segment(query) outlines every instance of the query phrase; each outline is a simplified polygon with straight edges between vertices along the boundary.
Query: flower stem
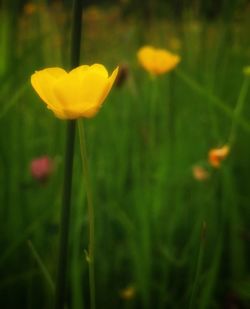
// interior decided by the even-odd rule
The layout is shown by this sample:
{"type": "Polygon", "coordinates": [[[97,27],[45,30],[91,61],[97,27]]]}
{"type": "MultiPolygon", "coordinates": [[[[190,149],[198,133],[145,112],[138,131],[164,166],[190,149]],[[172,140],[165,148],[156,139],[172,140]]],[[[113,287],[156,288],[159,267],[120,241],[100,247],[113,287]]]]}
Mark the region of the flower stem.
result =
{"type": "Polygon", "coordinates": [[[229,137],[228,143],[231,147],[235,141],[236,137],[238,122],[237,124],[237,119],[239,118],[242,111],[245,100],[247,95],[249,83],[249,79],[248,76],[246,76],[243,82],[242,86],[240,90],[239,96],[234,110],[234,117],[232,122],[231,129],[229,136],[229,137]]]}
{"type": "Polygon", "coordinates": [[[157,129],[156,131],[157,119],[157,113],[158,87],[158,80],[154,77],[150,76],[151,78],[150,83],[151,81],[151,84],[149,88],[151,92],[150,95],[150,101],[149,105],[150,111],[151,125],[150,130],[151,128],[151,144],[153,151],[155,151],[156,137],[157,129]]]}
{"type": "Polygon", "coordinates": [[[243,129],[248,133],[250,133],[250,126],[248,122],[242,117],[235,117],[234,111],[229,108],[227,104],[222,101],[217,97],[209,92],[206,88],[202,87],[199,83],[192,79],[186,74],[180,70],[178,70],[180,69],[176,70],[176,76],[179,78],[194,91],[199,95],[204,98],[208,100],[209,103],[214,105],[219,110],[224,113],[225,116],[232,119],[243,129]]]}
{"type": "MultiPolygon", "coordinates": [[[[66,150],[65,153],[65,164],[64,179],[62,199],[61,219],[60,228],[60,233],[59,252],[57,276],[56,288],[55,305],[55,309],[61,309],[64,307],[66,286],[68,249],[69,228],[70,222],[71,191],[72,185],[73,156],[74,154],[75,126],[75,120],[69,120],[67,124],[66,150]]],[[[76,68],[79,64],[80,54],[82,19],[82,0],[74,0],[73,5],[72,30],[71,53],[71,68],[76,68]]]]}
{"type": "Polygon", "coordinates": [[[202,265],[204,254],[206,235],[206,222],[203,222],[202,228],[201,231],[201,237],[199,249],[198,256],[195,273],[194,281],[192,287],[190,300],[189,305],[189,309],[192,309],[197,307],[194,304],[195,299],[194,299],[197,293],[198,286],[202,265]]]}
{"type": "Polygon", "coordinates": [[[90,308],[95,309],[95,277],[94,258],[95,236],[94,222],[95,218],[94,214],[93,197],[91,184],[90,180],[88,163],[87,152],[86,141],[84,129],[84,126],[81,120],[78,120],[78,126],[80,145],[80,150],[83,167],[84,178],[87,198],[88,213],[89,225],[89,242],[87,258],[89,265],[89,276],[90,298],[90,308]]]}
{"type": "Polygon", "coordinates": [[[176,114],[176,108],[174,100],[174,91],[175,77],[174,72],[170,72],[168,78],[168,120],[167,118],[168,123],[169,143],[169,147],[172,151],[174,144],[174,143],[176,136],[175,128],[176,114]]]}
{"type": "Polygon", "coordinates": [[[54,283],[49,272],[41,258],[35,248],[30,239],[29,241],[28,239],[27,244],[32,254],[38,265],[40,269],[42,274],[43,274],[49,287],[53,295],[55,288],[54,283]]]}
{"type": "Polygon", "coordinates": [[[70,214],[71,195],[72,181],[73,157],[74,151],[75,129],[75,120],[68,121],[66,146],[65,161],[64,182],[63,186],[62,205],[61,214],[59,252],[58,266],[57,277],[56,288],[55,309],[62,309],[64,306],[66,286],[67,263],[68,253],[68,242],[69,234],[70,214]]]}
{"type": "Polygon", "coordinates": [[[80,49],[81,43],[82,23],[82,13],[83,1],[81,0],[74,0],[73,5],[72,29],[71,38],[71,67],[72,69],[78,66],[80,61],[80,49]]]}

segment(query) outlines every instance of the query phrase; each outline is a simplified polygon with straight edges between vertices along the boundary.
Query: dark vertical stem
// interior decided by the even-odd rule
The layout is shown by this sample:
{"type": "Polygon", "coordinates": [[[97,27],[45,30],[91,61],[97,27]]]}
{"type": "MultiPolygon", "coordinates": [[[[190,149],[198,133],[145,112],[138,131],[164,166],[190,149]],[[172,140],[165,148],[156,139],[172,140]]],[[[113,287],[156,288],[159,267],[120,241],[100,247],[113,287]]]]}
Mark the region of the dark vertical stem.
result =
{"type": "Polygon", "coordinates": [[[72,30],[71,49],[71,68],[75,68],[79,65],[80,57],[81,36],[82,28],[82,10],[83,0],[74,0],[73,5],[73,15],[72,30]]]}
{"type": "MultiPolygon", "coordinates": [[[[56,288],[55,309],[62,309],[64,306],[66,290],[67,274],[68,245],[69,234],[70,216],[72,181],[73,159],[74,152],[75,130],[75,120],[69,120],[67,124],[66,151],[65,149],[65,163],[64,180],[62,197],[62,201],[60,233],[59,253],[58,266],[56,288]]],[[[73,5],[72,30],[71,60],[71,68],[77,67],[79,64],[80,55],[81,35],[82,7],[82,0],[74,0],[73,5]]]]}
{"type": "Polygon", "coordinates": [[[67,132],[66,148],[65,159],[65,164],[64,179],[62,199],[61,219],[60,232],[59,252],[58,265],[57,279],[56,286],[56,290],[55,309],[62,309],[64,306],[66,286],[67,263],[68,253],[69,224],[70,222],[70,211],[71,197],[72,179],[73,157],[74,150],[75,130],[75,120],[68,121],[67,132]]]}

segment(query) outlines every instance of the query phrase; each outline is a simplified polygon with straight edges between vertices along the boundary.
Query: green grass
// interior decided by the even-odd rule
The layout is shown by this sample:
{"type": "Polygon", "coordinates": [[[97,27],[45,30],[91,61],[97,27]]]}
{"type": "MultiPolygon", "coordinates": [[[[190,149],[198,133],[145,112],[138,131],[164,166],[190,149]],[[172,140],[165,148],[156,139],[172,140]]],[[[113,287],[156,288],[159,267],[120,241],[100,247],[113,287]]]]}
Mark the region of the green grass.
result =
{"type": "MultiPolygon", "coordinates": [[[[249,106],[250,92],[245,92],[245,103],[240,114],[234,110],[244,82],[243,67],[250,64],[248,25],[247,12],[239,21],[226,24],[219,21],[207,22],[203,20],[185,19],[175,22],[156,20],[148,32],[133,17],[124,22],[111,11],[102,11],[102,15],[93,21],[85,11],[81,63],[103,63],[111,70],[118,64],[127,62],[129,69],[128,79],[122,87],[113,89],[100,112],[95,118],[85,121],[90,174],[95,212],[95,272],[97,308],[202,308],[223,308],[231,298],[244,309],[250,305],[249,232],[249,179],[250,131],[249,106]],[[170,48],[173,36],[182,44],[177,52],[183,58],[177,70],[153,80],[138,65],[136,55],[138,48],[145,43],[170,48]],[[230,154],[217,171],[208,165],[207,156],[209,149],[228,143],[232,123],[237,129],[230,154]],[[202,183],[194,179],[191,168],[196,164],[202,164],[209,172],[211,177],[202,183]],[[130,300],[121,299],[121,291],[128,286],[135,287],[135,296],[130,300]]],[[[30,85],[30,76],[35,70],[50,66],[69,66],[69,35],[68,30],[70,23],[69,12],[60,9],[52,11],[44,7],[28,17],[19,16],[17,25],[9,24],[10,12],[1,12],[3,27],[0,34],[0,98],[1,102],[0,115],[0,180],[1,242],[0,265],[0,308],[52,308],[54,293],[52,288],[56,278],[59,221],[63,168],[64,146],[66,122],[56,119],[35,94],[30,85]],[[41,184],[31,177],[29,166],[32,159],[47,154],[55,160],[55,168],[47,183],[41,184]],[[15,27],[17,41],[10,40],[15,27]]],[[[70,247],[69,288],[68,292],[69,308],[89,308],[88,262],[86,253],[88,249],[88,225],[86,197],[78,136],[75,152],[70,247]]]]}

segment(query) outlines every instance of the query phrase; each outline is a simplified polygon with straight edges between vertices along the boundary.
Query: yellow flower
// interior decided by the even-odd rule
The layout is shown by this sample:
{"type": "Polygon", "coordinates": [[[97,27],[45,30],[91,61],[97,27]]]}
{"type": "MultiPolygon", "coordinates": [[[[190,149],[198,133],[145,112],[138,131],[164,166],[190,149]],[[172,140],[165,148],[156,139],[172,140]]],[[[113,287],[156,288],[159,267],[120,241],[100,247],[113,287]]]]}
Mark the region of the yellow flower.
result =
{"type": "Polygon", "coordinates": [[[44,69],[36,72],[31,76],[31,84],[42,100],[46,103],[48,108],[54,112],[55,116],[61,119],[75,119],[84,117],[89,118],[95,116],[112,87],[118,72],[118,66],[113,72],[110,77],[105,67],[100,64],[95,64],[90,66],[86,65],[79,66],[68,73],[64,70],[57,67],[44,69]]]}
{"type": "Polygon", "coordinates": [[[140,48],[137,54],[138,59],[143,68],[153,75],[157,75],[166,73],[175,68],[176,66],[180,61],[180,57],[177,55],[173,54],[166,50],[162,49],[156,49],[150,46],[147,46],[140,48]]]}
{"type": "Polygon", "coordinates": [[[230,150],[229,146],[225,145],[224,147],[212,149],[209,151],[208,158],[210,165],[216,168],[219,168],[221,164],[221,161],[225,159],[228,155],[230,150]]]}

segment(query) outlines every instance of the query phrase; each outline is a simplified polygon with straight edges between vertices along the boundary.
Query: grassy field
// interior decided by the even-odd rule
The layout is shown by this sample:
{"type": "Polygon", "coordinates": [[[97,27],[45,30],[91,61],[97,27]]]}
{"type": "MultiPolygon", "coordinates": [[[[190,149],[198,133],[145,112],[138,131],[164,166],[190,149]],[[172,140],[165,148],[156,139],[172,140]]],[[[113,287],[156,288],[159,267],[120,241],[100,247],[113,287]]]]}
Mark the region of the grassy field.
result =
{"type": "MultiPolygon", "coordinates": [[[[119,8],[102,9],[97,6],[84,10],[81,58],[81,64],[103,63],[111,71],[118,65],[125,66],[127,74],[123,83],[113,88],[100,112],[95,118],[80,121],[84,122],[95,213],[95,283],[97,308],[187,308],[191,309],[236,308],[250,308],[250,233],[249,148],[250,130],[248,76],[242,72],[250,63],[249,11],[242,12],[229,21],[216,20],[208,21],[195,17],[190,11],[180,20],[155,19],[149,24],[133,17],[122,18],[119,8]],[[148,44],[170,50],[181,57],[181,61],[174,71],[153,78],[139,65],[136,54],[140,47],[148,44]],[[230,152],[219,168],[213,168],[208,161],[208,150],[229,144],[230,152]],[[206,175],[198,180],[193,167],[199,167],[206,175]]],[[[0,136],[0,176],[1,184],[0,197],[1,243],[0,262],[0,308],[52,308],[55,290],[61,197],[64,163],[64,151],[66,122],[55,118],[31,88],[30,77],[37,69],[54,66],[69,68],[70,12],[58,4],[50,7],[41,4],[27,7],[17,14],[14,9],[1,10],[0,49],[0,136]],[[45,182],[31,176],[31,161],[46,155],[52,160],[53,168],[45,182]]],[[[68,308],[90,308],[88,269],[88,215],[78,132],[75,149],[68,275],[68,308]]]]}

